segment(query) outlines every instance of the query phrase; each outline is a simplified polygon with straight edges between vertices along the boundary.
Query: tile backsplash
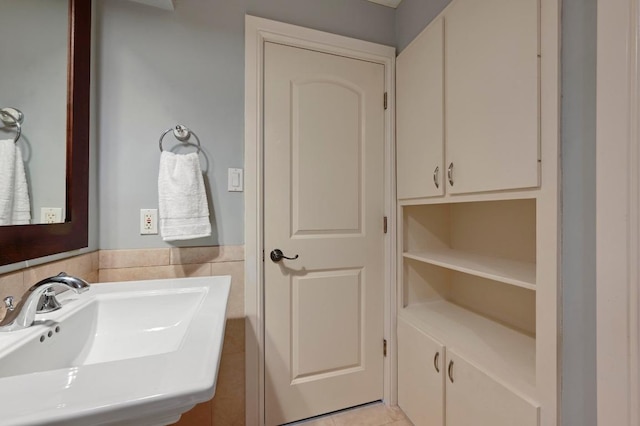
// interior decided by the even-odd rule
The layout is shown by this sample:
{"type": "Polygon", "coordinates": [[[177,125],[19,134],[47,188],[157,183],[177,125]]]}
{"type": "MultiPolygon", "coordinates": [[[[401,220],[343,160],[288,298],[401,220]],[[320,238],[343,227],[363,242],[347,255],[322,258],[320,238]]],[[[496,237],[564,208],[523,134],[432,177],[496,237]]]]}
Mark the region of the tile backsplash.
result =
{"type": "MultiPolygon", "coordinates": [[[[189,412],[184,414],[177,426],[245,425],[245,339],[244,296],[244,246],[214,246],[203,247],[120,250],[102,250],[5,274],[0,276],[0,301],[10,294],[17,299],[35,282],[63,271],[82,278],[91,283],[96,283],[219,275],[232,275],[232,286],[227,309],[227,321],[222,355],[214,399],[199,405],[189,412]]],[[[5,312],[4,304],[0,302],[0,318],[4,318],[5,312]]]]}

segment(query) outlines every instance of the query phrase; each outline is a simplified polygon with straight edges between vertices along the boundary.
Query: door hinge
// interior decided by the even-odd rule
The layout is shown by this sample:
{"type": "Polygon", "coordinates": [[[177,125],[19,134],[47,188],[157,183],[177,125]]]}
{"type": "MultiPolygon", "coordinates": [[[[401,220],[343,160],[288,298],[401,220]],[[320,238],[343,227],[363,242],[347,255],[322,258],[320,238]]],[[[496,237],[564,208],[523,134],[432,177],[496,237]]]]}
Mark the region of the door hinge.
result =
{"type": "Polygon", "coordinates": [[[387,340],[385,339],[383,339],[383,356],[386,357],[387,355],[387,340]]]}
{"type": "Polygon", "coordinates": [[[262,259],[263,263],[265,259],[265,252],[266,251],[262,250],[262,259]]]}
{"type": "Polygon", "coordinates": [[[385,216],[384,215],[383,222],[383,230],[385,234],[388,232],[388,218],[385,216]]]}
{"type": "Polygon", "coordinates": [[[387,92],[385,92],[383,98],[383,102],[384,110],[387,110],[388,106],[388,96],[387,92]]]}

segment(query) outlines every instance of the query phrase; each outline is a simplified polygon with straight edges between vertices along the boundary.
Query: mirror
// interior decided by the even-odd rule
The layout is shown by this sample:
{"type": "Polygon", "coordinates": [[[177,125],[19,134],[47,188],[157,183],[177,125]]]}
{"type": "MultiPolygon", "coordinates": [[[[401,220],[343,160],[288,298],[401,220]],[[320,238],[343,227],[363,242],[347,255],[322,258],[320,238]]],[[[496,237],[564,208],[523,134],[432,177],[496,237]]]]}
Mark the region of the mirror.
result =
{"type": "MultiPolygon", "coordinates": [[[[86,247],[88,242],[88,192],[89,150],[89,118],[91,1],[81,0],[67,0],[67,39],[65,83],[63,81],[66,103],[66,110],[61,104],[58,108],[66,112],[64,146],[59,148],[65,151],[65,161],[61,164],[48,164],[50,168],[64,169],[64,223],[47,224],[13,225],[0,227],[0,265],[4,265],[86,247]]],[[[30,119],[29,111],[23,111],[25,136],[29,136],[30,127],[37,124],[30,119]]],[[[12,39],[36,36],[38,31],[22,31],[12,35],[12,39]]],[[[5,58],[5,40],[0,42],[3,47],[2,68],[11,58],[5,58]]],[[[27,69],[17,70],[10,78],[20,79],[27,69]]],[[[29,139],[30,150],[41,149],[35,140],[29,139]]],[[[0,2],[21,3],[26,0],[1,0],[0,2]]],[[[21,55],[39,54],[35,51],[22,51],[21,55]]],[[[42,0],[47,3],[58,3],[60,0],[42,0]]],[[[0,105],[0,107],[17,107],[17,105],[0,105]]],[[[6,138],[4,132],[0,138],[6,138]]],[[[8,77],[3,72],[3,79],[8,77]]]]}
{"type": "MultiPolygon", "coordinates": [[[[52,208],[51,212],[62,211],[65,205],[66,125],[68,27],[68,0],[0,0],[0,51],[2,55],[0,66],[0,108],[12,115],[14,120],[20,110],[23,115],[20,137],[13,143],[18,136],[18,130],[11,118],[0,114],[0,139],[4,145],[0,149],[19,149],[24,170],[17,170],[24,183],[20,190],[12,191],[6,178],[0,175],[0,225],[46,223],[41,216],[42,208],[52,208]],[[11,215],[11,201],[14,209],[20,211],[11,215]],[[7,106],[18,110],[8,111],[7,106]]],[[[13,156],[5,155],[0,160],[0,168],[8,168],[13,156]]],[[[62,214],[55,221],[62,222],[62,214]]],[[[53,215],[48,215],[48,221],[53,220],[53,215]]]]}

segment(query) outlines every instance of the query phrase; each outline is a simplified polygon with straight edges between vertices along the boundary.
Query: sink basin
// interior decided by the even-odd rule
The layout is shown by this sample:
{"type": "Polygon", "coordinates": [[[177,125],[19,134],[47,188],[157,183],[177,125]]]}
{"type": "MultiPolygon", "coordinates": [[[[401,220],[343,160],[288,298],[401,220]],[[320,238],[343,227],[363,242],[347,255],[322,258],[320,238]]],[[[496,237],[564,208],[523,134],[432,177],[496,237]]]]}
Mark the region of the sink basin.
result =
{"type": "Polygon", "coordinates": [[[191,278],[98,284],[91,286],[91,290],[80,295],[68,292],[58,296],[64,307],[56,312],[36,316],[36,324],[24,330],[0,333],[0,395],[3,425],[83,425],[164,425],[173,423],[196,404],[210,399],[214,392],[224,333],[226,307],[230,286],[230,276],[191,278]]]}

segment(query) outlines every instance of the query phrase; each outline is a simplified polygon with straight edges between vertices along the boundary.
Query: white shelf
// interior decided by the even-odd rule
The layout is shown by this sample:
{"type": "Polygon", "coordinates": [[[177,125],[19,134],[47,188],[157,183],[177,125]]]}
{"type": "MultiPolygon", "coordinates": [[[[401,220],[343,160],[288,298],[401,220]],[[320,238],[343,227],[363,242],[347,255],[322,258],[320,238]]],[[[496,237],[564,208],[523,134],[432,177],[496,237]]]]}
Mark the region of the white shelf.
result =
{"type": "Polygon", "coordinates": [[[439,249],[416,252],[406,252],[402,255],[407,258],[442,267],[528,289],[532,290],[536,290],[536,267],[535,263],[525,262],[487,256],[451,249],[439,249]]]}
{"type": "Polygon", "coordinates": [[[410,305],[400,310],[399,316],[403,319],[458,353],[523,396],[535,398],[536,394],[535,387],[536,383],[535,364],[536,343],[535,338],[510,328],[445,301],[437,301],[427,303],[410,305]]]}

